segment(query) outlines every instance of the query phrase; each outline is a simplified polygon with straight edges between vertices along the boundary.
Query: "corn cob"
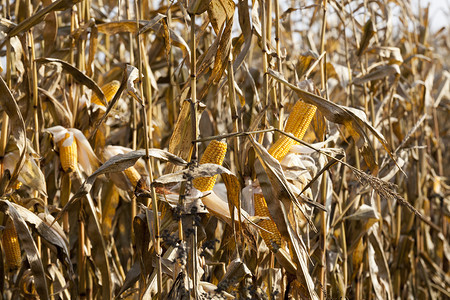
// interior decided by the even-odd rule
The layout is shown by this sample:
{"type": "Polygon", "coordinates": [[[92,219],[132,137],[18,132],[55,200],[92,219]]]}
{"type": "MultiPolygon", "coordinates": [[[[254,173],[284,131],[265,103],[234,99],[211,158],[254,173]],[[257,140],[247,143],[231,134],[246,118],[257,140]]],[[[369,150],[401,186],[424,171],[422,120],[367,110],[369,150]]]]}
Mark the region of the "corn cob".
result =
{"type": "Polygon", "coordinates": [[[132,185],[133,188],[135,188],[137,184],[141,177],[141,176],[137,170],[132,166],[123,171],[129,180],[132,185]]]}
{"type": "Polygon", "coordinates": [[[269,220],[263,220],[258,223],[259,226],[267,230],[267,231],[260,230],[261,235],[266,244],[270,250],[276,252],[281,246],[281,235],[276,225],[271,216],[265,200],[263,194],[254,194],[255,215],[261,217],[269,217],[269,220]],[[266,231],[272,232],[270,233],[266,231]]]}
{"type": "Polygon", "coordinates": [[[12,221],[8,220],[5,228],[3,231],[2,239],[2,243],[4,250],[5,254],[6,264],[8,268],[13,270],[19,268],[21,264],[21,253],[20,246],[16,230],[12,221]]]}
{"type": "Polygon", "coordinates": [[[22,186],[22,182],[21,182],[17,180],[16,180],[13,185],[12,188],[16,190],[20,189],[22,186]]]}
{"type": "Polygon", "coordinates": [[[69,173],[75,171],[77,167],[78,157],[77,148],[77,144],[75,138],[71,133],[67,132],[64,138],[59,142],[60,156],[61,165],[64,171],[69,173]],[[67,145],[70,141],[64,142],[71,137],[72,135],[73,140],[71,144],[67,145]]]}
{"type": "MultiPolygon", "coordinates": [[[[214,140],[213,139],[207,147],[200,161],[200,164],[211,163],[215,164],[222,165],[224,159],[226,154],[227,148],[227,143],[214,140]]],[[[217,179],[217,175],[210,177],[202,177],[193,179],[193,184],[196,189],[203,192],[212,190],[217,179]]]]}
{"type": "MultiPolygon", "coordinates": [[[[108,103],[112,99],[118,90],[120,86],[120,82],[116,80],[114,80],[102,86],[101,88],[104,94],[107,101],[108,103]]],[[[98,96],[94,93],[91,98],[91,103],[99,105],[104,106],[104,105],[100,100],[98,96]]]]}
{"type": "MultiPolygon", "coordinates": [[[[300,100],[295,104],[291,113],[288,118],[285,128],[285,132],[293,134],[297,139],[302,139],[308,127],[311,122],[316,110],[316,106],[308,104],[300,100]]],[[[269,152],[273,157],[280,161],[282,160],[292,146],[298,144],[296,141],[284,135],[283,135],[270,147],[269,152]]]]}

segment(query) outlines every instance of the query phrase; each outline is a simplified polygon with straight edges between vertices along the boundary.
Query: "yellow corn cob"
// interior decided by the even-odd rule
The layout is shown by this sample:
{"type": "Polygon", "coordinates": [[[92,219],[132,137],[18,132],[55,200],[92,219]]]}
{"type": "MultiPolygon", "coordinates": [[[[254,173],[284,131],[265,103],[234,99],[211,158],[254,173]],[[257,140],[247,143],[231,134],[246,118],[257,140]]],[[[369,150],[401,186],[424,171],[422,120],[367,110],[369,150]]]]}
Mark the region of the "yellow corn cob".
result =
{"type": "Polygon", "coordinates": [[[67,132],[64,138],[59,142],[60,156],[61,165],[64,171],[69,173],[75,171],[77,167],[78,156],[77,153],[77,146],[76,142],[75,137],[73,137],[73,141],[71,145],[65,146],[63,146],[64,141],[69,138],[71,134],[67,132]]]}
{"type": "MultiPolygon", "coordinates": [[[[285,128],[285,132],[293,134],[297,139],[302,139],[307,129],[311,122],[316,110],[316,106],[308,104],[300,100],[294,105],[294,107],[288,118],[285,128]]],[[[268,152],[275,158],[280,161],[282,160],[292,146],[298,144],[296,141],[284,135],[283,135],[271,146],[268,152]]]]}
{"type": "Polygon", "coordinates": [[[134,188],[135,188],[137,184],[141,177],[141,176],[138,171],[134,167],[130,167],[123,171],[129,180],[133,187],[134,188]]]}
{"type": "MultiPolygon", "coordinates": [[[[107,101],[108,103],[112,99],[118,90],[120,86],[120,82],[116,80],[114,80],[102,86],[101,88],[104,94],[107,101]]],[[[94,92],[91,98],[91,103],[99,105],[104,106],[97,95],[94,92]]]]}
{"type": "Polygon", "coordinates": [[[9,269],[16,269],[20,267],[21,263],[21,253],[20,246],[16,230],[12,221],[8,220],[7,224],[3,232],[2,239],[2,243],[4,250],[5,254],[6,264],[9,269]]]}
{"type": "MultiPolygon", "coordinates": [[[[213,139],[207,147],[200,161],[200,164],[211,163],[215,164],[222,165],[224,159],[226,154],[227,148],[227,143],[214,140],[213,139]]],[[[196,189],[203,192],[212,190],[217,179],[217,175],[211,177],[202,177],[193,179],[193,184],[196,189]]]]}
{"type": "Polygon", "coordinates": [[[255,216],[264,217],[269,217],[271,220],[263,220],[258,223],[259,226],[271,232],[271,233],[265,232],[267,231],[260,230],[261,235],[270,250],[276,252],[281,246],[281,235],[276,225],[271,216],[265,200],[263,194],[254,194],[255,216]]]}
{"type": "Polygon", "coordinates": [[[17,190],[21,188],[22,184],[22,182],[21,182],[17,180],[16,180],[12,187],[13,189],[17,190]]]}

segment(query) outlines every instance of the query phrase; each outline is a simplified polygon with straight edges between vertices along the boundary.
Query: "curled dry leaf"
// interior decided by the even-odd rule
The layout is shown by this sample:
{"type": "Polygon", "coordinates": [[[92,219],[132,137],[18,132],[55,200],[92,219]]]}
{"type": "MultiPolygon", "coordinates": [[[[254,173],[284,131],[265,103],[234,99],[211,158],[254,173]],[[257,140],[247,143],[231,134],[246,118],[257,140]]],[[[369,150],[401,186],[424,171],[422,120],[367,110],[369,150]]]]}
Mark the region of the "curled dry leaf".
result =
{"type": "MultiPolygon", "coordinates": [[[[193,132],[191,116],[191,109],[190,100],[184,100],[181,105],[181,110],[178,116],[178,118],[173,130],[169,143],[169,152],[185,160],[189,159],[189,153],[192,146],[193,136],[193,132]]],[[[165,171],[167,173],[172,173],[177,170],[177,165],[169,164],[165,171]]],[[[197,113],[199,117],[204,110],[206,106],[200,103],[196,105],[197,113]]]]}
{"type": "Polygon", "coordinates": [[[37,63],[52,64],[58,64],[78,82],[84,85],[92,90],[99,98],[102,103],[106,106],[107,101],[101,89],[97,84],[97,83],[87,76],[77,68],[64,61],[59,59],[49,58],[40,58],[36,60],[37,63]]]}
{"type": "Polygon", "coordinates": [[[368,129],[377,139],[383,146],[391,158],[395,161],[392,155],[389,145],[383,135],[374,127],[368,122],[365,113],[359,110],[334,103],[324,98],[301,89],[285,80],[282,75],[275,71],[269,69],[269,75],[288,86],[297,93],[302,100],[317,107],[325,118],[332,122],[344,125],[348,128],[357,142],[359,148],[363,150],[362,153],[364,158],[373,171],[378,167],[373,163],[374,149],[371,141],[365,129],[368,129]]]}
{"type": "Polygon", "coordinates": [[[40,10],[39,11],[23,21],[8,32],[8,36],[11,37],[28,30],[32,27],[40,23],[45,17],[47,15],[52,12],[57,11],[62,11],[72,7],[74,5],[82,0],[58,0],[40,10]]]}
{"type": "MultiPolygon", "coordinates": [[[[312,278],[308,270],[307,261],[309,257],[308,253],[305,248],[303,243],[297,233],[293,230],[288,218],[288,211],[287,207],[293,202],[301,211],[313,230],[317,231],[314,224],[296,198],[290,190],[280,165],[278,161],[271,156],[264,147],[258,143],[251,136],[249,137],[258,156],[258,160],[255,164],[255,170],[262,190],[271,215],[276,224],[278,229],[283,237],[292,245],[294,260],[299,267],[296,270],[297,279],[307,287],[308,297],[314,299],[318,299],[313,282],[312,278]]],[[[280,262],[286,262],[284,259],[280,262]]]]}
{"type": "Polygon", "coordinates": [[[11,176],[10,182],[15,182],[22,167],[25,161],[27,139],[26,138],[25,124],[21,113],[16,101],[13,96],[2,77],[0,77],[0,110],[5,111],[8,116],[9,116],[12,136],[19,151],[20,155],[19,159],[16,164],[11,176]]]}
{"type": "Polygon", "coordinates": [[[211,0],[207,8],[209,18],[212,25],[217,35],[224,23],[233,19],[235,9],[235,5],[234,1],[230,0],[211,0]]]}
{"type": "Polygon", "coordinates": [[[244,278],[248,276],[252,276],[252,274],[244,262],[243,262],[238,258],[232,261],[228,266],[226,274],[223,276],[222,280],[218,283],[217,287],[218,291],[226,291],[230,289],[230,287],[237,286],[244,278]]]}
{"type": "MultiPolygon", "coordinates": [[[[123,154],[114,156],[107,161],[94,172],[93,174],[86,178],[79,190],[74,194],[70,200],[58,214],[55,220],[58,220],[62,214],[66,212],[75,202],[89,193],[96,179],[99,175],[116,172],[120,172],[134,165],[138,159],[139,159],[147,155],[145,150],[138,150],[123,154]]],[[[181,165],[185,166],[187,162],[169,152],[159,149],[149,149],[149,156],[160,160],[173,163],[177,165],[181,165]]]]}
{"type": "Polygon", "coordinates": [[[207,164],[202,164],[197,167],[193,167],[179,171],[175,173],[164,175],[155,180],[154,182],[160,184],[166,184],[175,182],[179,182],[191,180],[198,177],[211,177],[215,175],[224,173],[228,174],[233,175],[229,170],[222,166],[216,164],[206,163],[207,164]]]}
{"type": "Polygon", "coordinates": [[[391,278],[389,268],[383,248],[378,238],[376,237],[374,231],[369,235],[368,248],[368,261],[370,273],[370,277],[376,294],[379,299],[393,299],[393,295],[391,278]]]}

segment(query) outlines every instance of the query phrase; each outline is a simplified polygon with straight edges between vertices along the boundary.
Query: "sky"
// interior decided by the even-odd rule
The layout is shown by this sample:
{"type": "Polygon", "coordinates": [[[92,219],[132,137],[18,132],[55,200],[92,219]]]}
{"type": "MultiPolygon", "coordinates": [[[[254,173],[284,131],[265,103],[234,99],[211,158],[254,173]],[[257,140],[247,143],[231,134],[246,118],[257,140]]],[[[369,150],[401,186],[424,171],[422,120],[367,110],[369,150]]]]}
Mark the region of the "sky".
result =
{"type": "MultiPolygon", "coordinates": [[[[447,27],[447,31],[450,31],[450,0],[411,0],[413,10],[416,15],[420,2],[420,7],[425,7],[430,3],[430,14],[429,12],[430,28],[431,32],[435,32],[443,27],[447,27]]],[[[0,65],[4,70],[6,62],[5,57],[0,57],[0,65]]],[[[0,74],[3,76],[5,75],[5,70],[0,74]]]]}
{"type": "Polygon", "coordinates": [[[417,10],[418,6],[417,3],[420,1],[420,6],[425,7],[430,3],[430,11],[429,15],[430,27],[431,31],[434,32],[445,26],[449,29],[450,27],[450,0],[416,0],[412,0],[413,5],[413,9],[417,10]]]}

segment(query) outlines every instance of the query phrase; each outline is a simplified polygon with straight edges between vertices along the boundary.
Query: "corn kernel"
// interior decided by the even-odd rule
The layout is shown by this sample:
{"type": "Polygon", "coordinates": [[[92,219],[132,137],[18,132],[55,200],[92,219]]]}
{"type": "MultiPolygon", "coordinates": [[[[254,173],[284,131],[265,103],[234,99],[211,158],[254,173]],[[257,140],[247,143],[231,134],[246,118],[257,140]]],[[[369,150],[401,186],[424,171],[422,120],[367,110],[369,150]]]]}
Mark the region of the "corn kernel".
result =
{"type": "MultiPolygon", "coordinates": [[[[107,101],[108,103],[112,99],[118,90],[120,86],[120,82],[116,80],[114,80],[102,86],[101,88],[104,94],[107,101]]],[[[98,96],[94,93],[91,98],[91,103],[99,105],[104,106],[104,105],[100,100],[98,96]]]]}
{"type": "MultiPolygon", "coordinates": [[[[300,100],[295,104],[291,113],[288,118],[285,128],[285,132],[293,134],[297,139],[302,139],[305,134],[307,129],[309,126],[316,111],[316,106],[308,104],[300,100]]],[[[291,147],[300,143],[292,139],[284,135],[283,135],[271,146],[268,152],[275,158],[280,161],[285,157],[291,147]]]]}
{"type": "Polygon", "coordinates": [[[2,240],[2,244],[4,249],[5,255],[6,264],[8,268],[13,270],[18,269],[21,265],[21,251],[18,236],[13,223],[11,220],[8,220],[6,227],[3,231],[2,240]]]}
{"type": "Polygon", "coordinates": [[[60,156],[61,165],[64,171],[69,173],[75,171],[77,168],[78,157],[77,150],[77,144],[74,135],[71,133],[67,132],[64,138],[59,142],[60,156]]]}
{"type": "MultiPolygon", "coordinates": [[[[222,165],[224,159],[226,154],[227,148],[227,143],[214,140],[213,139],[207,147],[202,157],[201,156],[200,164],[211,163],[215,164],[222,165]]],[[[203,192],[212,190],[217,179],[217,175],[210,177],[201,177],[193,179],[193,184],[196,189],[203,192]]]]}
{"type": "Polygon", "coordinates": [[[260,233],[263,239],[270,250],[276,252],[281,246],[281,235],[276,225],[271,216],[264,197],[262,194],[254,194],[255,216],[264,217],[269,217],[269,220],[263,220],[258,223],[259,226],[267,230],[268,231],[260,230],[260,233]],[[272,232],[270,233],[266,231],[272,232]]]}

